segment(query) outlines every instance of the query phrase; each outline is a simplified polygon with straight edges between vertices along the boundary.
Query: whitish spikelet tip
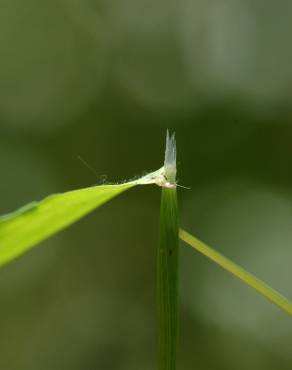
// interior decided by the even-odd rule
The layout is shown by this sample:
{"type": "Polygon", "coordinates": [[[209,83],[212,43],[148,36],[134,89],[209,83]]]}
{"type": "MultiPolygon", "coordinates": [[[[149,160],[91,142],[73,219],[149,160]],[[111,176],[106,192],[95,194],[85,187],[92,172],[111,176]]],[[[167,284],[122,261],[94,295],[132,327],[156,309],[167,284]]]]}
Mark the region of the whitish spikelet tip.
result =
{"type": "Polygon", "coordinates": [[[176,166],[176,147],[175,132],[171,135],[170,135],[168,130],[167,129],[166,142],[165,158],[164,163],[164,174],[167,181],[171,184],[175,184],[176,180],[176,171],[177,173],[176,166]]]}

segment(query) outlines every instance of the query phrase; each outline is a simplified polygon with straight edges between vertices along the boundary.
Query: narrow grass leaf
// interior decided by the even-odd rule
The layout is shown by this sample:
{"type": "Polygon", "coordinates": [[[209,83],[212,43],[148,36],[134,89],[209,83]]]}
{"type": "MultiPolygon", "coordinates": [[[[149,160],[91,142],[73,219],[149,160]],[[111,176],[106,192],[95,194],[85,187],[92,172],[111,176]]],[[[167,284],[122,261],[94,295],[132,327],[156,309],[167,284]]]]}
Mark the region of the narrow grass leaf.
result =
{"type": "Polygon", "coordinates": [[[12,213],[0,217],[0,267],[22,254],[37,244],[65,228],[108,201],[119,194],[137,185],[156,183],[157,176],[161,176],[162,169],[148,174],[134,181],[118,185],[104,185],[91,187],[52,195],[39,202],[33,202],[12,213]]]}
{"type": "Polygon", "coordinates": [[[184,230],[180,228],[179,233],[179,238],[207,257],[242,281],[246,284],[250,286],[267,299],[279,307],[284,311],[290,315],[292,315],[292,302],[262,281],[218,252],[209,246],[199,240],[195,237],[184,230]]]}
{"type": "Polygon", "coordinates": [[[176,366],[176,355],[178,322],[178,261],[179,257],[178,240],[178,216],[177,193],[175,185],[175,174],[176,170],[175,165],[175,144],[174,135],[170,138],[167,134],[167,140],[165,162],[164,166],[165,170],[164,176],[165,182],[162,188],[160,215],[160,242],[158,252],[158,261],[157,266],[158,272],[158,303],[159,325],[159,370],[175,370],[176,366]],[[170,149],[169,145],[173,146],[170,149]]]}

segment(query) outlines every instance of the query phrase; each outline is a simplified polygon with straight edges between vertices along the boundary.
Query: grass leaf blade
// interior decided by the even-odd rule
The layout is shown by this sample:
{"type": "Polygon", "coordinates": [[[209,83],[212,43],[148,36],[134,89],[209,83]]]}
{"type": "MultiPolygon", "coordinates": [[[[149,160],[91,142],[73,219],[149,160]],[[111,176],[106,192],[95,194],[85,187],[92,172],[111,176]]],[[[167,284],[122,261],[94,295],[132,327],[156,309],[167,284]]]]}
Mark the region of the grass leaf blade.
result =
{"type": "Polygon", "coordinates": [[[23,207],[12,213],[0,217],[0,266],[4,265],[18,256],[24,253],[40,242],[60,231],[73,223],[119,194],[137,185],[155,184],[159,178],[163,175],[164,168],[163,167],[158,170],[150,173],[135,180],[126,183],[114,185],[105,185],[95,186],[67,192],[60,194],[54,194],[39,202],[33,202],[23,207]]]}
{"type": "Polygon", "coordinates": [[[1,217],[0,220],[0,266],[8,262],[27,251],[35,245],[68,226],[79,219],[119,194],[134,186],[136,184],[130,183],[119,185],[110,185],[98,186],[52,195],[39,202],[35,202],[21,208],[17,211],[1,217]]]}
{"type": "Polygon", "coordinates": [[[223,268],[236,277],[254,289],[263,296],[270,301],[276,305],[284,311],[290,315],[292,315],[292,302],[262,281],[218,252],[209,246],[199,240],[195,237],[184,230],[180,228],[179,233],[179,238],[201,253],[223,268]]]}

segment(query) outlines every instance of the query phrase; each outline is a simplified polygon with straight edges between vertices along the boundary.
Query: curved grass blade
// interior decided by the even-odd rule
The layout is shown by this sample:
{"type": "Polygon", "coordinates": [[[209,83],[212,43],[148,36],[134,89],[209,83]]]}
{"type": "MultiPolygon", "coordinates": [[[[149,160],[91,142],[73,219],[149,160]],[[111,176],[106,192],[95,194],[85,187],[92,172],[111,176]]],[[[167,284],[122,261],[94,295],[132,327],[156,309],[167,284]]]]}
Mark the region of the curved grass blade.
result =
{"type": "Polygon", "coordinates": [[[49,196],[42,201],[32,203],[24,207],[13,213],[0,217],[0,266],[10,261],[45,239],[68,226],[82,217],[91,211],[105,203],[122,192],[134,186],[133,184],[127,184],[123,185],[109,185],[92,187],[49,196]]]}
{"type": "Polygon", "coordinates": [[[0,266],[12,260],[16,257],[22,254],[37,244],[58,232],[73,223],[119,194],[137,185],[156,183],[156,177],[161,175],[163,168],[138,179],[138,180],[118,185],[105,185],[90,187],[58,194],[52,195],[39,202],[34,202],[27,205],[12,213],[0,217],[0,266]]]}
{"type": "Polygon", "coordinates": [[[218,252],[213,249],[190,234],[184,230],[180,228],[179,233],[179,238],[223,268],[236,277],[254,289],[263,296],[270,301],[276,305],[284,311],[290,315],[292,315],[292,302],[262,281],[218,252]]]}

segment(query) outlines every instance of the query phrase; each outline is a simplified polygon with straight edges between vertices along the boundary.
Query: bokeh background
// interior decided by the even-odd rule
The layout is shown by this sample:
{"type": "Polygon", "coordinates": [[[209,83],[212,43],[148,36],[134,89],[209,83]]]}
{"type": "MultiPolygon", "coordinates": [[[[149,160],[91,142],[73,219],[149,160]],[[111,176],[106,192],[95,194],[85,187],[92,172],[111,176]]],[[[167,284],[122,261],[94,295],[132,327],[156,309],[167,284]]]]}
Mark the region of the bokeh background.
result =
{"type": "MultiPolygon", "coordinates": [[[[292,86],[291,1],[235,0],[41,0],[0,0],[0,213],[5,213],[50,194],[92,185],[104,181],[106,175],[109,181],[124,180],[162,166],[166,127],[176,132],[178,147],[179,181],[192,190],[179,189],[180,217],[182,226],[256,274],[286,295],[292,297],[292,145],[292,86]],[[81,155],[98,173],[97,177],[76,158],[81,155]]],[[[155,293],[155,278],[160,189],[154,186],[136,188],[122,195],[71,227],[0,270],[0,368],[7,370],[113,370],[156,370],[157,344],[155,293]]],[[[187,246],[181,245],[180,337],[178,355],[178,369],[223,370],[291,370],[292,320],[282,312],[187,246]]]]}

